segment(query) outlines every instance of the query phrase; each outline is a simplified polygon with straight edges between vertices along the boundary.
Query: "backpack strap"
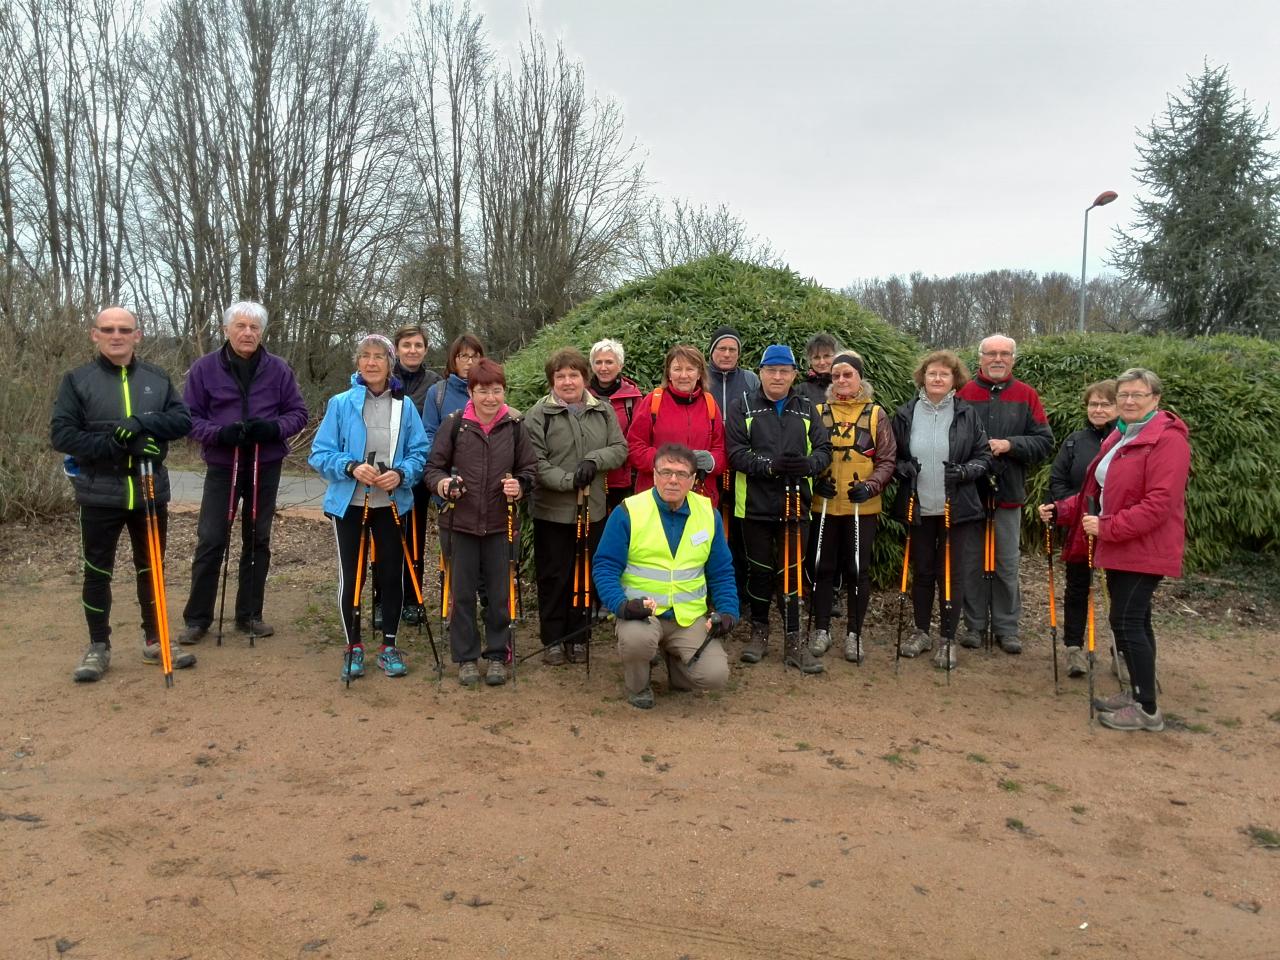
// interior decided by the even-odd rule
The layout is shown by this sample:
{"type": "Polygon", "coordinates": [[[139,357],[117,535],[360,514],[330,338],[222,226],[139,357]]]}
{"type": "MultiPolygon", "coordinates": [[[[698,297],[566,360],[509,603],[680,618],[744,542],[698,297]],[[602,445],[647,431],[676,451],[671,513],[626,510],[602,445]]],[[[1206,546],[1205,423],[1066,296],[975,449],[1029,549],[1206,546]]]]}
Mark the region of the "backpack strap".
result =
{"type": "Polygon", "coordinates": [[[444,418],[443,408],[445,400],[448,379],[442,379],[432,386],[432,390],[434,394],[434,402],[440,419],[444,418]]]}

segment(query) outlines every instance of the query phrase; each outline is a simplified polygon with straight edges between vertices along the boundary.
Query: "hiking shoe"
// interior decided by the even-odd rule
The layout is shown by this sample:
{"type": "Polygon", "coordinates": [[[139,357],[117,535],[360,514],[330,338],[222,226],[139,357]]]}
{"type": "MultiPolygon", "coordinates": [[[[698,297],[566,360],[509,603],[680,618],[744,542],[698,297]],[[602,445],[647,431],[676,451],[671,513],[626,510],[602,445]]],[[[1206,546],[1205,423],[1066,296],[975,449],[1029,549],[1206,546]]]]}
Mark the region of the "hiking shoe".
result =
{"type": "Polygon", "coordinates": [[[178,643],[182,645],[193,645],[202,641],[207,635],[209,630],[208,626],[200,626],[186,625],[178,638],[178,643]]]}
{"type": "Polygon", "coordinates": [[[558,666],[562,665],[566,662],[564,648],[562,644],[552,644],[545,647],[543,651],[543,664],[550,666],[558,666]]]}
{"type": "MultiPolygon", "coordinates": [[[[162,665],[161,649],[159,641],[149,642],[144,640],[143,657],[143,663],[151,665],[162,665]]],[[[173,651],[171,647],[171,665],[173,669],[184,669],[196,665],[196,656],[191,653],[173,651]]]]}
{"type": "Polygon", "coordinates": [[[844,659],[849,662],[857,664],[861,664],[865,659],[862,642],[859,634],[854,632],[849,632],[846,636],[843,649],[844,659]]]}
{"type": "Polygon", "coordinates": [[[386,646],[379,653],[377,657],[377,663],[387,677],[399,677],[407,674],[407,667],[400,651],[396,646],[386,646]]]}
{"type": "Polygon", "coordinates": [[[236,629],[240,632],[253,635],[255,637],[268,637],[274,634],[274,628],[260,619],[255,618],[251,620],[236,620],[236,629]]]}
{"type": "Polygon", "coordinates": [[[76,682],[97,682],[109,668],[111,653],[109,645],[104,642],[91,642],[72,675],[76,682]]]}
{"type": "Polygon", "coordinates": [[[401,622],[407,625],[418,625],[424,621],[424,612],[422,607],[414,604],[403,606],[401,617],[401,622]]]}
{"type": "Polygon", "coordinates": [[[812,675],[821,673],[825,671],[825,666],[822,661],[812,655],[808,645],[803,642],[799,632],[785,634],[784,645],[784,665],[798,669],[804,674],[812,675]]]}
{"type": "Polygon", "coordinates": [[[743,649],[740,655],[740,662],[751,664],[759,663],[767,654],[769,640],[767,624],[760,624],[752,622],[751,627],[751,635],[750,639],[743,649]]]}
{"type": "Polygon", "coordinates": [[[465,687],[470,687],[476,685],[479,681],[479,673],[477,665],[475,661],[467,661],[460,664],[458,670],[458,682],[465,687]]]}
{"type": "Polygon", "coordinates": [[[962,628],[957,638],[959,645],[968,649],[980,649],[982,646],[983,638],[981,632],[972,630],[966,626],[962,628]]]}
{"type": "Polygon", "coordinates": [[[1129,690],[1123,690],[1116,694],[1105,698],[1094,698],[1092,703],[1095,710],[1106,713],[1114,713],[1132,705],[1136,702],[1129,690]]]}
{"type": "Polygon", "coordinates": [[[818,629],[812,635],[809,642],[809,647],[810,651],[815,657],[822,657],[829,648],[831,644],[831,638],[829,630],[825,629],[818,629]]]}
{"type": "Polygon", "coordinates": [[[997,642],[1001,650],[1007,654],[1016,655],[1022,653],[1022,645],[1020,639],[1015,636],[997,636],[997,642]]]}
{"type": "Polygon", "coordinates": [[[655,704],[655,698],[652,686],[648,686],[638,693],[629,693],[627,698],[629,703],[634,707],[639,709],[646,710],[653,708],[655,704]]]}
{"type": "Polygon", "coordinates": [[[348,680],[364,676],[364,646],[352,646],[349,650],[349,654],[344,652],[344,663],[341,675],[343,682],[348,680]]]}
{"type": "Polygon", "coordinates": [[[1114,712],[1104,712],[1099,715],[1099,720],[1102,725],[1112,729],[1123,731],[1132,731],[1143,730],[1151,732],[1158,732],[1164,730],[1164,718],[1158,707],[1154,714],[1148,714],[1138,703],[1134,702],[1114,712]]]}
{"type": "Polygon", "coordinates": [[[913,658],[933,648],[932,640],[927,631],[916,628],[908,639],[901,644],[900,653],[901,657],[913,658]]]}
{"type": "Polygon", "coordinates": [[[958,666],[958,658],[957,643],[953,640],[949,644],[945,638],[941,638],[934,658],[934,665],[940,669],[952,670],[958,666]]]}
{"type": "Polygon", "coordinates": [[[504,662],[497,659],[489,659],[488,666],[484,679],[485,684],[491,686],[497,686],[502,685],[506,682],[507,676],[507,670],[504,662]]]}
{"type": "Polygon", "coordinates": [[[586,643],[571,643],[566,646],[566,658],[569,663],[585,663],[588,655],[586,643]]]}
{"type": "Polygon", "coordinates": [[[1067,676],[1074,678],[1085,676],[1088,671],[1088,659],[1083,647],[1074,646],[1066,648],[1066,654],[1067,676]]]}

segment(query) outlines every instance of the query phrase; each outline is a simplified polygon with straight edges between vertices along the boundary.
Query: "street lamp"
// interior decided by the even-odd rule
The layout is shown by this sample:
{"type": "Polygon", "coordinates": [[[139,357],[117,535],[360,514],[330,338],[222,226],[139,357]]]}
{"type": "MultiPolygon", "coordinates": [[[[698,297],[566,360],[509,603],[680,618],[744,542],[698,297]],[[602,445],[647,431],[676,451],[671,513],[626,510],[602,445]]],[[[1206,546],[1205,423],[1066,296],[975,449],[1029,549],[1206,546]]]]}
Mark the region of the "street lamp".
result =
{"type": "Polygon", "coordinates": [[[1112,202],[1117,198],[1117,192],[1108,190],[1100,193],[1085,211],[1079,305],[1079,311],[1078,332],[1085,333],[1086,301],[1086,267],[1087,253],[1088,219],[1089,212],[1095,207],[1103,206],[1112,202]]]}

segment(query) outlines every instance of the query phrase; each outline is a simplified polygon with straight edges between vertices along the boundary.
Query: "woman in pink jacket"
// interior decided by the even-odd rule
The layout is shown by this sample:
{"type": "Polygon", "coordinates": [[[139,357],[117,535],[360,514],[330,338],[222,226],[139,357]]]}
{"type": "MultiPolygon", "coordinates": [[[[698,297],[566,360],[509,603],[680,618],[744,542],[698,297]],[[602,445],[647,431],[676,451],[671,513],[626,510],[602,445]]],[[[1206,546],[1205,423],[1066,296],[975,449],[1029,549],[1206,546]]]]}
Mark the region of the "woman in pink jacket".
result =
{"type": "Polygon", "coordinates": [[[1111,729],[1161,731],[1165,722],[1156,702],[1156,646],[1151,617],[1152,595],[1163,576],[1180,576],[1185,542],[1185,493],[1191,456],[1186,422],[1159,407],[1163,385],[1153,372],[1133,367],[1116,378],[1116,397],[1119,421],[1087,470],[1083,489],[1074,496],[1040,507],[1041,517],[1048,523],[1056,513],[1058,525],[1080,528],[1085,536],[1094,538],[1094,566],[1105,571],[1110,603],[1110,623],[1119,650],[1127,664],[1133,689],[1096,701],[1101,723],[1111,729]]]}

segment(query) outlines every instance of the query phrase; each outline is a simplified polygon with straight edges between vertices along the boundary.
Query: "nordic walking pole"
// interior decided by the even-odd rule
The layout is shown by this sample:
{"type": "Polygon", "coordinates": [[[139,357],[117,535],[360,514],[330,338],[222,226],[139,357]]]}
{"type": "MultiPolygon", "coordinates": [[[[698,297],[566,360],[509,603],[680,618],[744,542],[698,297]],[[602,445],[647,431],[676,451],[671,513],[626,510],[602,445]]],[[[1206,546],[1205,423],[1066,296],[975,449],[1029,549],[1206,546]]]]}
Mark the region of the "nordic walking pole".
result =
{"type": "MultiPolygon", "coordinates": [[[[420,582],[413,567],[412,560],[405,533],[405,526],[402,520],[393,496],[389,495],[393,519],[396,525],[404,557],[409,569],[411,582],[418,607],[421,612],[424,608],[424,600],[420,582]]],[[[443,675],[443,667],[432,635],[428,629],[428,636],[435,661],[438,682],[443,675]]],[[[386,464],[379,462],[378,467],[381,473],[385,473],[388,469],[386,464]]]]}
{"type": "Polygon", "coordinates": [[[1056,606],[1054,575],[1054,564],[1052,540],[1052,524],[1045,523],[1045,547],[1048,564],[1048,586],[1051,645],[1053,664],[1054,691],[1057,696],[1060,692],[1058,653],[1058,640],[1056,606]]]}
{"type": "MultiPolygon", "coordinates": [[[[507,496],[508,583],[508,607],[510,636],[507,653],[507,658],[512,667],[512,683],[514,688],[517,681],[517,658],[515,652],[515,625],[517,620],[519,583],[518,578],[518,560],[516,552],[515,530],[516,500],[507,496]]],[[[503,477],[504,483],[513,477],[508,471],[503,477]]]]}
{"type": "MultiPolygon", "coordinates": [[[[813,566],[814,589],[816,593],[816,584],[821,556],[827,511],[829,501],[824,496],[821,510],[815,549],[815,558],[813,566]]],[[[808,618],[806,633],[811,633],[816,604],[811,603],[808,618]]]]}
{"type": "Polygon", "coordinates": [[[902,639],[907,601],[907,593],[912,530],[916,500],[914,485],[908,500],[906,527],[906,536],[900,587],[898,627],[894,663],[896,676],[900,665],[902,639]]]}
{"type": "Polygon", "coordinates": [[[993,615],[993,592],[996,561],[996,540],[994,492],[988,494],[986,505],[986,515],[984,533],[984,558],[983,581],[986,601],[985,608],[986,623],[984,629],[983,641],[984,649],[988,652],[994,651],[995,641],[993,615]]]}
{"type": "Polygon", "coordinates": [[[153,607],[153,611],[160,647],[162,669],[166,687],[173,687],[173,670],[163,569],[163,549],[160,537],[160,529],[154,484],[154,468],[151,459],[143,458],[139,464],[144,496],[144,514],[148,548],[153,607]]]}
{"type": "MultiPolygon", "coordinates": [[[[448,547],[447,551],[442,548],[441,556],[442,572],[442,604],[441,625],[442,637],[447,635],[445,631],[451,626],[454,600],[452,582],[454,551],[455,546],[453,534],[453,517],[450,518],[448,547]]],[[[454,509],[455,500],[453,495],[462,489],[462,482],[456,468],[451,468],[450,479],[447,489],[449,496],[445,509],[446,513],[454,509]]],[[[444,526],[441,522],[441,536],[443,544],[444,526]]]]}
{"type": "Polygon", "coordinates": [[[584,535],[582,545],[583,592],[583,605],[585,614],[586,640],[585,648],[586,676],[590,679],[591,663],[591,642],[593,638],[593,615],[591,599],[590,556],[590,530],[591,526],[590,509],[590,486],[584,490],[584,535]]]}
{"type": "Polygon", "coordinates": [[[949,625],[950,629],[946,630],[945,648],[947,684],[951,683],[951,661],[953,637],[956,625],[952,620],[951,577],[951,495],[948,491],[944,503],[944,606],[943,615],[944,625],[949,625]]]}
{"type": "Polygon", "coordinates": [[[259,464],[260,444],[255,443],[253,448],[251,510],[249,601],[249,643],[251,648],[255,646],[255,630],[257,619],[256,552],[256,539],[258,516],[259,486],[259,464]]]}
{"type": "MultiPolygon", "coordinates": [[[[352,605],[354,611],[353,622],[357,635],[360,628],[360,610],[364,571],[364,562],[366,547],[366,539],[369,534],[368,524],[369,504],[371,492],[370,486],[366,483],[364,495],[358,550],[354,578],[354,589],[352,605]]],[[[345,686],[350,687],[350,671],[353,645],[349,638],[346,654],[345,686]]],[[[371,466],[375,454],[370,453],[366,462],[371,466]]]]}
{"type": "MultiPolygon", "coordinates": [[[[862,653],[861,624],[858,619],[860,610],[860,573],[861,569],[860,554],[860,503],[855,501],[853,505],[854,567],[855,573],[851,596],[851,604],[848,611],[847,622],[856,626],[858,630],[849,632],[854,632],[856,637],[855,646],[856,665],[860,667],[863,658],[862,653]]],[[[860,481],[856,470],[853,475],[853,483],[856,484],[860,481]]]]}
{"type": "Polygon", "coordinates": [[[221,647],[224,624],[224,617],[230,553],[238,503],[237,490],[240,448],[237,444],[233,449],[233,461],[231,471],[230,491],[228,503],[226,531],[226,543],[224,549],[224,560],[221,597],[219,608],[218,625],[216,645],[221,647]]]}
{"type": "MultiPolygon", "coordinates": [[[[1093,573],[1095,538],[1087,535],[1087,563],[1090,574],[1089,588],[1087,595],[1087,617],[1086,640],[1088,696],[1089,704],[1089,723],[1091,728],[1095,717],[1094,695],[1095,691],[1095,661],[1096,657],[1095,634],[1095,608],[1093,584],[1094,580],[1093,573]]],[[[1096,515],[1097,506],[1090,500],[1087,506],[1090,513],[1096,515]]]]}

